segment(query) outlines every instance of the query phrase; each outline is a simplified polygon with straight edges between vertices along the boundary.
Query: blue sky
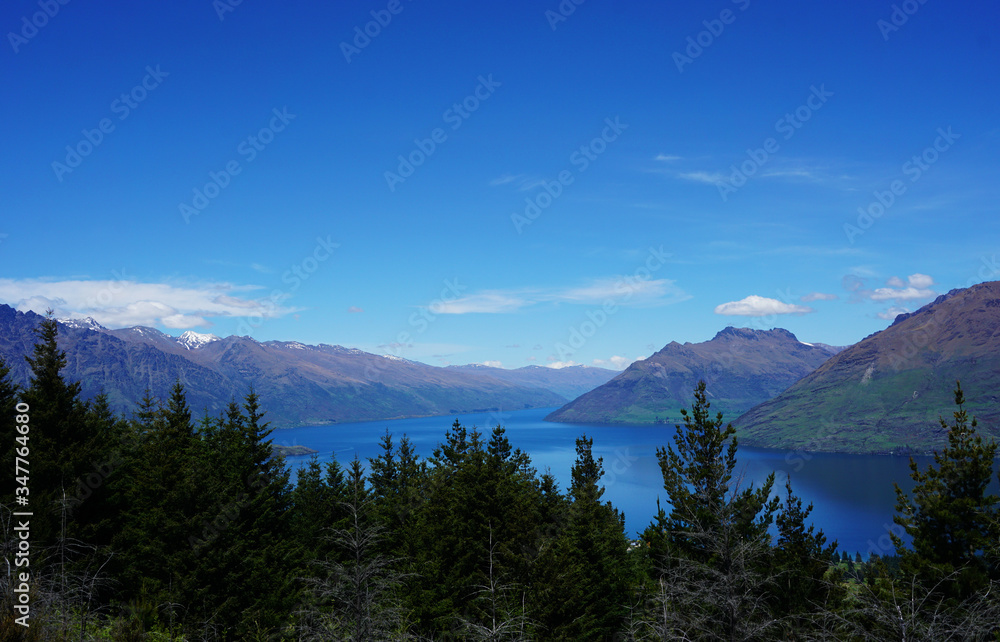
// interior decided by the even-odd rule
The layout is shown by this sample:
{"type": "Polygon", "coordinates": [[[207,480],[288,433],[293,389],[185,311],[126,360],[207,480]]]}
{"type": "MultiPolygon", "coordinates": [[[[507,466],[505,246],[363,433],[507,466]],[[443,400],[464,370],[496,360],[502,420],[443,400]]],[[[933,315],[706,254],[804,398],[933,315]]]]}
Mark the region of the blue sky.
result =
{"type": "Polygon", "coordinates": [[[652,2],[431,2],[424,0],[282,4],[233,0],[129,3],[18,0],[0,7],[4,142],[0,190],[0,302],[66,317],[92,316],[107,326],[151,325],[176,335],[185,330],[352,346],[440,365],[490,361],[508,367],[578,363],[620,368],[671,341],[705,341],[727,325],[791,329],[802,341],[852,344],[950,289],[1000,278],[998,38],[996,4],[985,2],[652,2]]]}

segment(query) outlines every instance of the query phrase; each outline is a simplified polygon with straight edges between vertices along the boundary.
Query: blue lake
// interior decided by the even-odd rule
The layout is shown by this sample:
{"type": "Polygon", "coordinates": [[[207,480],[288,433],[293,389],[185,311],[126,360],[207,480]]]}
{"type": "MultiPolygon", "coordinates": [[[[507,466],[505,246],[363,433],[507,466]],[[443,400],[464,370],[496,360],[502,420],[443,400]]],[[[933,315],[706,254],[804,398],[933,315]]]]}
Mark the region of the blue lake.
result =
{"type": "MultiPolygon", "coordinates": [[[[840,549],[866,557],[872,552],[887,554],[893,553],[887,529],[902,530],[892,522],[895,504],[894,481],[907,491],[912,488],[907,457],[806,453],[742,447],[738,451],[739,468],[745,483],[760,484],[772,470],[776,473],[775,492],[784,495],[784,480],[790,476],[794,493],[813,505],[812,522],[824,531],[829,541],[836,539],[840,549]]],[[[584,433],[593,438],[595,456],[603,457],[605,498],[625,513],[627,534],[634,536],[648,525],[656,511],[657,498],[666,503],[655,449],[673,444],[674,426],[636,426],[545,423],[543,419],[553,408],[499,413],[458,415],[457,419],[467,427],[478,427],[486,436],[498,423],[504,426],[512,446],[528,453],[539,472],[550,469],[564,490],[569,486],[571,468],[575,460],[575,439],[584,433]]],[[[381,454],[379,441],[387,428],[396,441],[405,434],[422,457],[429,456],[457,416],[435,417],[293,428],[273,431],[272,442],[284,446],[303,445],[319,451],[320,461],[329,461],[333,452],[343,466],[357,456],[367,465],[367,459],[381,454]]],[[[298,469],[310,459],[307,455],[287,458],[291,468],[298,469]]],[[[930,456],[916,458],[922,470],[933,460],[930,456]]]]}

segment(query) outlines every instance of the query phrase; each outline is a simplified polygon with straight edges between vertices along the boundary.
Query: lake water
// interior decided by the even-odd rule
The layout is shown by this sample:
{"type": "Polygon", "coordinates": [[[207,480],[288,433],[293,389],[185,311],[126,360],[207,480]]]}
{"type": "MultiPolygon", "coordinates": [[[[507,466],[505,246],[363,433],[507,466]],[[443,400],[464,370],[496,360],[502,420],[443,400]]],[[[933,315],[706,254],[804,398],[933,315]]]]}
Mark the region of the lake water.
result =
{"type": "MultiPolygon", "coordinates": [[[[812,521],[826,533],[829,542],[836,539],[841,550],[866,557],[872,552],[890,555],[893,551],[887,532],[890,528],[902,532],[892,521],[895,504],[894,481],[908,492],[913,484],[909,477],[908,458],[900,457],[788,452],[780,450],[739,447],[738,466],[746,481],[760,484],[772,470],[776,473],[775,491],[784,495],[784,480],[790,475],[794,493],[813,505],[812,521]]],[[[502,413],[457,415],[458,420],[468,428],[475,426],[487,437],[493,426],[502,424],[512,445],[528,453],[539,472],[550,469],[564,491],[569,485],[571,468],[575,460],[575,439],[584,433],[593,438],[595,456],[603,457],[605,498],[625,513],[627,533],[632,537],[647,527],[656,511],[657,498],[666,503],[656,452],[657,447],[673,444],[674,426],[635,426],[549,423],[542,420],[553,408],[502,413]]],[[[332,452],[345,467],[356,455],[364,461],[381,453],[379,441],[388,427],[396,443],[405,433],[421,457],[428,457],[457,416],[434,417],[294,428],[274,431],[271,441],[282,446],[303,445],[319,451],[320,461],[329,461],[332,452]]],[[[291,468],[297,469],[310,459],[307,455],[287,458],[291,468]]],[[[929,456],[916,458],[923,470],[933,459],[929,456]]]]}

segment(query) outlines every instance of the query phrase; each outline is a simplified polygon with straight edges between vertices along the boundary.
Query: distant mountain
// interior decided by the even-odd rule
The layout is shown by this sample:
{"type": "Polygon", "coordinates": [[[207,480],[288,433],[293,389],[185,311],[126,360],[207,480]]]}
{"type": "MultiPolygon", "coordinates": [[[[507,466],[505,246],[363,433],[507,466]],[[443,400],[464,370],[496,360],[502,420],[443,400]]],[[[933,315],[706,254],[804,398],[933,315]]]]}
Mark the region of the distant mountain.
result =
{"type": "Polygon", "coordinates": [[[913,313],[900,315],[887,328],[840,352],[825,364],[775,398],[751,410],[734,422],[743,444],[818,451],[878,453],[934,450],[946,445],[945,431],[939,426],[938,417],[952,420],[955,381],[960,379],[967,402],[966,410],[979,419],[979,432],[1000,438],[1000,282],[989,282],[949,292],[913,313]]]}
{"type": "Polygon", "coordinates": [[[188,349],[196,349],[204,346],[211,342],[221,340],[218,336],[211,334],[203,334],[190,331],[186,331],[177,338],[177,343],[188,349]]]}
{"type": "MultiPolygon", "coordinates": [[[[263,344],[249,337],[218,337],[189,331],[177,339],[152,328],[138,327],[109,330],[90,320],[60,322],[59,345],[67,354],[66,379],[81,382],[85,399],[104,391],[114,409],[131,413],[148,388],[157,398],[166,399],[175,381],[180,380],[185,387],[190,405],[196,415],[220,413],[231,399],[241,400],[252,385],[275,427],[452,414],[499,409],[508,410],[562,405],[568,398],[543,387],[495,378],[491,374],[439,368],[395,357],[386,357],[332,345],[311,346],[295,342],[270,341],[263,344]]],[[[0,304],[0,355],[11,367],[14,380],[26,384],[31,373],[23,357],[30,354],[35,341],[34,330],[43,318],[32,312],[22,313],[0,304]]]]}
{"type": "Polygon", "coordinates": [[[556,369],[547,367],[534,365],[513,369],[505,369],[476,364],[459,366],[447,366],[451,370],[483,374],[511,383],[541,388],[552,391],[567,399],[573,399],[605,383],[618,374],[617,371],[603,368],[578,365],[556,369]]]}
{"type": "Polygon", "coordinates": [[[761,330],[727,327],[709,341],[700,343],[671,343],[645,360],[636,362],[609,382],[569,403],[548,416],[546,420],[573,423],[649,423],[659,421],[674,423],[680,422],[680,409],[690,408],[698,381],[705,380],[713,414],[721,410],[728,419],[732,419],[756,405],[773,397],[816,368],[833,355],[837,349],[828,346],[805,344],[785,329],[761,330]]]}

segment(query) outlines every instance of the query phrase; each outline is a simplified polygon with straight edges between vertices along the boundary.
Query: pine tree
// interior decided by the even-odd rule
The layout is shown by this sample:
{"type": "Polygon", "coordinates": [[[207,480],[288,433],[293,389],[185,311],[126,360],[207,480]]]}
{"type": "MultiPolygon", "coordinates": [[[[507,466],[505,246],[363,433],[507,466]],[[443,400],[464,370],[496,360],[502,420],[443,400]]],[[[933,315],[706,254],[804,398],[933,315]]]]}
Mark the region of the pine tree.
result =
{"type": "MultiPolygon", "coordinates": [[[[65,492],[71,492],[80,477],[87,473],[92,461],[99,456],[95,439],[85,419],[84,407],[79,397],[80,383],[66,383],[61,373],[67,363],[65,352],[57,346],[58,325],[50,309],[36,330],[37,339],[32,356],[25,357],[32,371],[30,386],[23,392],[22,399],[29,407],[31,420],[30,449],[32,453],[31,492],[31,504],[35,514],[32,523],[32,538],[39,543],[52,544],[60,531],[59,504],[65,492]]],[[[78,533],[76,522],[70,522],[69,534],[75,537],[78,533]]]]}
{"type": "MultiPolygon", "coordinates": [[[[793,494],[790,479],[786,479],[786,498],[775,520],[778,532],[776,545],[773,551],[773,566],[775,577],[773,592],[773,611],[790,618],[816,612],[820,605],[833,606],[833,602],[843,597],[838,583],[829,581],[824,577],[830,566],[831,556],[835,556],[836,542],[826,546],[826,538],[821,529],[818,533],[812,525],[806,526],[806,522],[813,509],[812,503],[803,508],[801,499],[793,494]]],[[[809,618],[797,617],[800,622],[809,618]]],[[[862,563],[859,554],[856,563],[862,563]]],[[[798,626],[792,622],[788,626],[798,626]]]]}
{"type": "Polygon", "coordinates": [[[768,597],[774,586],[769,530],[779,505],[778,498],[769,499],[774,479],[773,472],[759,488],[743,485],[735,477],[737,445],[735,430],[729,423],[724,429],[722,412],[711,420],[704,381],[695,389],[695,401],[690,414],[683,409],[684,427],[678,426],[673,447],[656,450],[671,511],[669,515],[661,508],[643,536],[650,545],[659,591],[656,612],[660,613],[656,627],[661,636],[684,636],[708,639],[744,639],[768,635],[777,625],[768,597]]]}
{"type": "Polygon", "coordinates": [[[346,640],[360,642],[406,639],[404,617],[397,594],[403,578],[396,568],[398,561],[380,552],[380,538],[383,531],[376,515],[374,500],[366,486],[361,461],[355,458],[348,469],[345,498],[342,506],[347,516],[343,527],[327,529],[327,535],[337,552],[334,556],[320,559],[317,564],[322,572],[305,579],[314,602],[300,614],[300,640],[346,640]]]}
{"type": "Polygon", "coordinates": [[[717,532],[722,526],[731,526],[739,537],[752,539],[765,537],[779,503],[777,497],[769,501],[774,479],[773,473],[757,490],[751,485],[740,489],[739,479],[734,481],[738,441],[731,423],[723,429],[723,416],[721,412],[711,420],[704,381],[694,390],[695,402],[691,411],[681,410],[684,422],[674,437],[674,447],[658,448],[657,455],[671,509],[669,516],[661,507],[644,537],[652,544],[654,554],[679,556],[710,564],[715,554],[705,543],[703,535],[717,532]]]}
{"type": "Polygon", "coordinates": [[[1000,498],[985,492],[991,480],[998,445],[991,440],[988,444],[976,433],[977,419],[970,420],[964,407],[965,399],[960,384],[956,382],[954,422],[950,427],[942,417],[941,427],[947,430],[948,445],[934,456],[934,463],[922,473],[911,457],[910,463],[911,477],[916,484],[910,496],[896,484],[897,504],[894,522],[903,527],[912,540],[912,548],[905,546],[901,538],[893,534],[893,542],[901,558],[901,568],[906,575],[915,577],[924,590],[939,589],[949,598],[965,599],[987,585],[992,571],[997,580],[996,569],[990,569],[988,554],[996,539],[995,526],[1000,498]]]}
{"type": "Polygon", "coordinates": [[[577,457],[571,471],[570,504],[564,529],[542,562],[544,570],[538,597],[538,618],[543,628],[541,639],[562,640],[611,640],[622,626],[627,599],[628,545],[624,530],[624,516],[608,502],[600,502],[605,488],[599,484],[603,473],[602,458],[595,459],[592,452],[593,440],[584,435],[576,440],[577,457]]]}

